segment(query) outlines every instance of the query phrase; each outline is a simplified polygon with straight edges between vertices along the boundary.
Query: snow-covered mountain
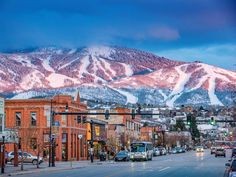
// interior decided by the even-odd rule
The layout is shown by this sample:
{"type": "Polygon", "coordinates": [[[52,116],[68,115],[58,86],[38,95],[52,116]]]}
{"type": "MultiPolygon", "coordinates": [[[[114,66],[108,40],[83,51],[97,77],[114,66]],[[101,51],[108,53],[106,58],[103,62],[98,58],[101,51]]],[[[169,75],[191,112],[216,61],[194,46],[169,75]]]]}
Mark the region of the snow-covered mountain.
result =
{"type": "Polygon", "coordinates": [[[45,96],[57,93],[64,93],[73,94],[79,89],[82,98],[93,100],[101,100],[105,102],[116,102],[121,104],[134,103],[161,104],[171,106],[178,104],[195,104],[230,105],[233,101],[233,95],[236,90],[236,73],[232,71],[227,70],[197,62],[191,63],[175,61],[149,53],[134,49],[118,47],[97,46],[95,47],[87,47],[75,49],[68,49],[51,47],[45,48],[40,48],[11,53],[0,53],[0,91],[6,96],[10,98],[26,98],[38,96],[45,96]]]}

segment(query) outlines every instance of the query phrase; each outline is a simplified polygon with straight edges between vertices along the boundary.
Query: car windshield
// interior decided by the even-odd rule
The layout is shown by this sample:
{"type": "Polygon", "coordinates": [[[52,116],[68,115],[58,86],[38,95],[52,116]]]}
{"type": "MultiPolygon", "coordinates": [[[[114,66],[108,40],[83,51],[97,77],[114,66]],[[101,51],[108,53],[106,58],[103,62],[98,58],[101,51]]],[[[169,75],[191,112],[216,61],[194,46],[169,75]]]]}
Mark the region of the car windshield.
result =
{"type": "Polygon", "coordinates": [[[125,151],[121,151],[117,154],[120,155],[126,155],[126,152],[125,151]]]}
{"type": "Polygon", "coordinates": [[[135,144],[131,145],[131,152],[145,152],[145,145],[143,144],[135,144]]]}
{"type": "Polygon", "coordinates": [[[197,148],[204,148],[202,146],[198,146],[197,148]]]}
{"type": "Polygon", "coordinates": [[[217,151],[224,151],[224,149],[217,149],[217,151]]]}

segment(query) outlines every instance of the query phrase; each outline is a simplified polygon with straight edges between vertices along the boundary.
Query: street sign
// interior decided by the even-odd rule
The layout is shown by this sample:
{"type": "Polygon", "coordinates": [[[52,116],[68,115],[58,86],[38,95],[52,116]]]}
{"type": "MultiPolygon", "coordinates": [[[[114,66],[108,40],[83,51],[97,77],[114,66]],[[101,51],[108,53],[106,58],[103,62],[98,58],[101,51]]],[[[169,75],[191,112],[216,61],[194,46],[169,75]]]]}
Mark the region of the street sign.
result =
{"type": "Polygon", "coordinates": [[[59,121],[55,121],[53,126],[60,126],[60,122],[59,121]]]}

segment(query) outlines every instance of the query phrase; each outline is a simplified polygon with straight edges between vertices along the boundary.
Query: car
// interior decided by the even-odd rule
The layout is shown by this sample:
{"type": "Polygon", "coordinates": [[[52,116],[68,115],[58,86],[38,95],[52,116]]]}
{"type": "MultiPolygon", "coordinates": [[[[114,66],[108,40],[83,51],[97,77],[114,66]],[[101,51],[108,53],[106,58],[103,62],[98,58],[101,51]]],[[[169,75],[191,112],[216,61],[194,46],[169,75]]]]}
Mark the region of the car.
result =
{"type": "Polygon", "coordinates": [[[203,146],[197,146],[196,148],[196,152],[204,152],[204,150],[203,146]]]}
{"type": "Polygon", "coordinates": [[[159,148],[154,148],[153,151],[153,156],[160,156],[161,154],[161,152],[159,148]]]}
{"type": "Polygon", "coordinates": [[[216,148],[217,147],[211,147],[211,154],[215,154],[216,148]]]}
{"type": "Polygon", "coordinates": [[[236,175],[236,159],[234,159],[230,162],[232,163],[226,163],[225,166],[227,167],[225,171],[225,175],[223,176],[228,177],[235,177],[236,175]]]}
{"type": "Polygon", "coordinates": [[[176,154],[177,152],[176,148],[173,148],[171,151],[172,154],[176,154]]]}
{"type": "Polygon", "coordinates": [[[215,157],[222,156],[226,157],[226,152],[224,148],[216,148],[215,155],[215,157]]]}
{"type": "MultiPolygon", "coordinates": [[[[37,156],[33,156],[33,155],[27,152],[25,152],[23,153],[24,163],[32,163],[33,165],[37,165],[38,159],[37,161],[37,156]]],[[[14,151],[10,151],[12,152],[9,152],[8,157],[8,162],[11,162],[9,163],[14,164],[14,151]]],[[[18,161],[21,161],[22,159],[22,152],[20,151],[18,151],[18,161]]],[[[43,162],[43,158],[41,157],[39,157],[39,164],[41,164],[43,162]]]]}
{"type": "Polygon", "coordinates": [[[182,147],[176,147],[177,154],[178,153],[183,153],[184,152],[182,147]]]}
{"type": "Polygon", "coordinates": [[[232,157],[236,156],[236,148],[233,148],[232,151],[231,157],[232,157]]]}
{"type": "Polygon", "coordinates": [[[129,161],[130,160],[130,156],[128,151],[122,150],[124,151],[119,151],[115,156],[114,160],[117,161],[129,161]]]}
{"type": "Polygon", "coordinates": [[[164,147],[160,146],[158,148],[160,152],[160,155],[166,155],[167,153],[166,149],[164,147]]]}

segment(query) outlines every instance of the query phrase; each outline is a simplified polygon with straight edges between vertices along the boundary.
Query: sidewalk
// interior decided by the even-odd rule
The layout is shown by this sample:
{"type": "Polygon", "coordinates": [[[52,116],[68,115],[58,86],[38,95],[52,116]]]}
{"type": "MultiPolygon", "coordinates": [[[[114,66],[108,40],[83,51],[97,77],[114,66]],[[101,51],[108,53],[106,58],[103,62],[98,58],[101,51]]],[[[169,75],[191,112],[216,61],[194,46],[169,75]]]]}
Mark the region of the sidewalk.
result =
{"type": "Polygon", "coordinates": [[[82,161],[72,161],[72,165],[70,161],[64,162],[57,162],[55,163],[55,167],[48,167],[48,162],[44,162],[41,164],[40,165],[38,169],[36,166],[37,165],[28,164],[24,164],[24,169],[22,172],[21,169],[20,163],[18,167],[14,167],[13,165],[7,164],[5,168],[5,172],[4,174],[0,174],[0,176],[13,176],[26,174],[37,173],[45,171],[51,171],[66,170],[82,168],[93,165],[101,165],[111,163],[113,163],[113,161],[104,161],[94,160],[94,162],[92,164],[90,161],[86,160],[82,161]]]}

